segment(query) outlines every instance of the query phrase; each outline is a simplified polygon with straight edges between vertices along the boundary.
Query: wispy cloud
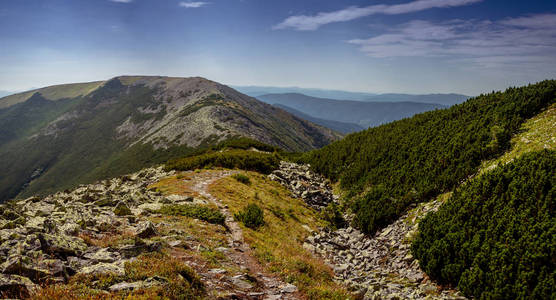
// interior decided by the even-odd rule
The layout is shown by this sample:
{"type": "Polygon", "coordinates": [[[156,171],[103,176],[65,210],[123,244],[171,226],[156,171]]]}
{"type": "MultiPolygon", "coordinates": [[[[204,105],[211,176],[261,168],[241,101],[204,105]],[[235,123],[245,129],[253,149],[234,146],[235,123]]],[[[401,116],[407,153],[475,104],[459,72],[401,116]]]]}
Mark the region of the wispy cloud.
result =
{"type": "Polygon", "coordinates": [[[132,0],[110,0],[111,2],[124,3],[130,3],[134,1],[132,0]]]}
{"type": "Polygon", "coordinates": [[[386,5],[382,4],[363,7],[352,6],[341,10],[330,12],[322,12],[312,16],[302,15],[293,16],[289,17],[282,22],[274,26],[273,29],[283,29],[292,28],[298,30],[315,30],[326,24],[339,22],[343,22],[377,14],[382,14],[393,15],[410,13],[435,8],[443,8],[463,6],[483,1],[484,0],[418,0],[407,3],[392,5],[386,5]]]}
{"type": "Polygon", "coordinates": [[[432,23],[428,21],[414,21],[394,27],[382,34],[366,39],[355,39],[347,42],[359,46],[361,51],[372,57],[378,58],[395,57],[442,57],[461,60],[461,59],[485,66],[498,66],[504,64],[535,63],[543,62],[548,63],[556,63],[556,14],[542,14],[506,19],[499,21],[454,20],[441,23],[432,23]]]}
{"type": "Polygon", "coordinates": [[[196,2],[180,2],[179,5],[180,7],[189,8],[199,8],[205,6],[209,4],[209,2],[203,2],[200,1],[196,2]]]}

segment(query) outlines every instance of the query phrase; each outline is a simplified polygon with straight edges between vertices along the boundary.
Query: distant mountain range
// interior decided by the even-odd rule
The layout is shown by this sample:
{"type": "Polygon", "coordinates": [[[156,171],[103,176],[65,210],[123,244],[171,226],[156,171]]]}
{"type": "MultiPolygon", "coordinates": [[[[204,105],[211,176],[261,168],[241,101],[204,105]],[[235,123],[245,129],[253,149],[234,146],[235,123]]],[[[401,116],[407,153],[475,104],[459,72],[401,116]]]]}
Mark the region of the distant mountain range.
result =
{"type": "Polygon", "coordinates": [[[348,129],[353,128],[353,124],[363,128],[373,127],[382,124],[412,116],[419,113],[436,109],[446,108],[447,106],[434,103],[402,102],[369,102],[318,98],[296,93],[289,93],[285,94],[269,94],[258,96],[257,98],[269,104],[277,105],[299,116],[299,112],[310,116],[312,121],[323,126],[331,126],[330,121],[345,123],[344,124],[339,127],[335,126],[337,131],[346,132],[353,132],[348,129]],[[346,123],[352,124],[351,127],[344,125],[346,123]]]}
{"type": "Polygon", "coordinates": [[[259,101],[218,83],[198,77],[186,78],[124,76],[105,81],[53,86],[8,96],[0,99],[0,202],[13,197],[53,191],[137,170],[154,163],[164,162],[169,158],[181,156],[224,140],[239,137],[247,137],[292,151],[303,151],[321,147],[340,138],[340,134],[297,117],[283,110],[259,101]]]}
{"type": "Polygon", "coordinates": [[[5,91],[0,91],[0,98],[3,97],[13,94],[13,92],[5,91]]]}
{"type": "Polygon", "coordinates": [[[322,119],[313,117],[298,110],[292,108],[281,104],[275,104],[275,106],[285,110],[291,113],[296,116],[309,121],[326,127],[344,134],[360,131],[366,129],[361,126],[354,123],[341,122],[337,121],[322,119]]]}
{"type": "Polygon", "coordinates": [[[347,100],[371,102],[411,102],[434,103],[450,106],[456,104],[464,102],[469,96],[458,94],[405,94],[393,93],[381,94],[358,92],[353,92],[337,90],[316,89],[293,87],[275,87],[253,86],[232,86],[237,90],[250,96],[257,97],[268,94],[302,94],[313,97],[341,100],[347,100]]]}

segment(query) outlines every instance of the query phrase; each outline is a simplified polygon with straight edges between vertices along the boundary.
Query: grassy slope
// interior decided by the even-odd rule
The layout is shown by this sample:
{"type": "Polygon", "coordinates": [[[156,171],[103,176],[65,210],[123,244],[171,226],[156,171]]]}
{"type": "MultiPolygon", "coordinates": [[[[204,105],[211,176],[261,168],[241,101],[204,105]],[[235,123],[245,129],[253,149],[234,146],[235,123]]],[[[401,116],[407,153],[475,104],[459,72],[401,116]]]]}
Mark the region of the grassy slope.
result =
{"type": "Polygon", "coordinates": [[[526,121],[522,126],[519,133],[514,136],[511,141],[511,149],[499,157],[494,159],[483,162],[480,168],[480,175],[499,166],[510,162],[522,155],[529,152],[538,151],[545,149],[556,149],[556,104],[552,104],[548,109],[534,117],[526,121]]]}
{"type": "Polygon", "coordinates": [[[286,281],[297,285],[301,292],[310,299],[350,299],[349,293],[332,281],[333,271],[319,259],[313,257],[311,253],[302,247],[304,239],[310,234],[309,229],[314,230],[325,223],[319,218],[314,211],[309,208],[299,199],[292,198],[289,192],[277,183],[269,180],[266,176],[253,172],[244,172],[250,179],[250,184],[239,183],[235,178],[228,177],[216,182],[210,186],[210,193],[223,200],[224,204],[228,205],[232,213],[236,213],[244,208],[248,203],[255,203],[264,209],[265,225],[257,230],[242,227],[245,240],[251,245],[258,260],[270,272],[278,274],[286,281]]]}
{"type": "Polygon", "coordinates": [[[30,98],[34,94],[38,92],[44,97],[49,100],[54,101],[63,99],[74,98],[87,95],[101,86],[106,82],[104,81],[95,81],[95,82],[68,84],[57,85],[39,89],[29,91],[8,96],[0,99],[0,109],[9,107],[16,104],[24,102],[30,98]]]}

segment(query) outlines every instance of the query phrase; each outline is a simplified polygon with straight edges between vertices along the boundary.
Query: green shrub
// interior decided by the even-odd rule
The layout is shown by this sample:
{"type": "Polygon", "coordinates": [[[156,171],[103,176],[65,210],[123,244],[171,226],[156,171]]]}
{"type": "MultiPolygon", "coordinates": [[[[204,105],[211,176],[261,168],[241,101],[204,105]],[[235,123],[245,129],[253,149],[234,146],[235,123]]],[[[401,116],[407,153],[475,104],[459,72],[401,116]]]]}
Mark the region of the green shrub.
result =
{"type": "Polygon", "coordinates": [[[247,205],[244,210],[234,215],[237,221],[241,222],[247,227],[255,230],[264,224],[264,213],[262,209],[256,204],[252,203],[247,205]]]}
{"type": "Polygon", "coordinates": [[[505,91],[482,95],[447,109],[432,111],[349,135],[342,140],[331,144],[321,149],[307,153],[302,157],[303,161],[311,164],[316,171],[335,181],[339,180],[342,188],[351,192],[351,198],[356,202],[357,225],[370,234],[390,223],[404,213],[409,205],[430,199],[440,194],[451,190],[477,171],[482,161],[498,156],[508,149],[511,136],[519,130],[521,124],[555,102],[556,96],[556,81],[552,80],[520,88],[511,88],[505,91]]]}
{"type": "Polygon", "coordinates": [[[342,212],[340,208],[336,203],[332,202],[326,207],[326,208],[322,210],[321,215],[322,219],[323,219],[327,222],[332,229],[337,229],[345,227],[347,224],[343,216],[342,212]]]}
{"type": "Polygon", "coordinates": [[[243,174],[234,174],[232,177],[237,180],[237,181],[247,185],[249,185],[251,182],[248,176],[247,176],[243,174]]]}
{"type": "Polygon", "coordinates": [[[201,220],[214,224],[224,225],[225,220],[225,216],[216,208],[200,205],[191,204],[181,205],[174,204],[172,205],[166,205],[156,212],[165,215],[184,216],[201,220]]]}
{"type": "Polygon", "coordinates": [[[211,149],[216,151],[224,149],[240,149],[247,150],[252,148],[256,149],[260,151],[271,152],[284,152],[281,148],[269,145],[249,138],[243,137],[227,140],[218,144],[218,145],[212,147],[211,149]]]}
{"type": "Polygon", "coordinates": [[[412,246],[413,255],[418,259],[423,270],[430,276],[443,284],[457,285],[466,296],[482,299],[556,299],[556,219],[555,215],[556,183],[556,151],[545,151],[527,154],[511,163],[496,169],[466,184],[454,192],[451,198],[438,211],[425,217],[419,225],[420,232],[415,239],[412,246]]]}
{"type": "Polygon", "coordinates": [[[260,172],[266,174],[278,168],[280,159],[275,155],[253,151],[239,150],[229,150],[231,151],[217,152],[212,152],[199,155],[171,161],[167,163],[166,168],[168,170],[181,170],[181,171],[205,168],[220,167],[234,169],[241,169],[260,172]]]}

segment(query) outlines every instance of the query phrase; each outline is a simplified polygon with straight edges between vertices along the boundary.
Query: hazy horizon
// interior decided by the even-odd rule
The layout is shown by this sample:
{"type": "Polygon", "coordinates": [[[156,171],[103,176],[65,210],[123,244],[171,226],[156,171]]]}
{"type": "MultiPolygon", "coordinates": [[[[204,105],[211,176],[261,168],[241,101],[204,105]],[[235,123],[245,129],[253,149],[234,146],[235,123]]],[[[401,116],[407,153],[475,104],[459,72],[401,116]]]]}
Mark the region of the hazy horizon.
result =
{"type": "Polygon", "coordinates": [[[407,93],[411,94],[452,93],[475,95],[556,77],[556,3],[547,1],[460,0],[292,1],[217,0],[209,1],[96,0],[92,1],[53,0],[49,1],[29,0],[25,1],[4,1],[0,6],[0,64],[4,67],[0,77],[0,91],[18,91],[58,84],[102,80],[125,74],[173,76],[182,77],[201,76],[227,85],[246,86],[298,87],[373,93],[407,93]]]}

